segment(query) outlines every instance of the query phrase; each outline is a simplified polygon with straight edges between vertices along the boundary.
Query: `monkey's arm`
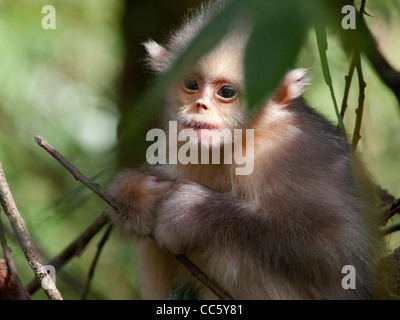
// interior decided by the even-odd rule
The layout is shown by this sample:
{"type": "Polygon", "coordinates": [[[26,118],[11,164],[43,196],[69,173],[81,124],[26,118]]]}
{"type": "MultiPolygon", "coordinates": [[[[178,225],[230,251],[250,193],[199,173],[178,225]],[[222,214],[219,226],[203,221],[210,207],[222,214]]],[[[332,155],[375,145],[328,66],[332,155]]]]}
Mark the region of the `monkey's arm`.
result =
{"type": "Polygon", "coordinates": [[[198,253],[206,257],[213,254],[231,252],[243,257],[248,257],[268,268],[281,273],[296,274],[299,270],[312,279],[316,279],[328,273],[331,267],[330,262],[336,259],[340,259],[339,255],[345,254],[347,244],[341,243],[343,239],[331,237],[344,226],[329,212],[324,213],[324,220],[316,219],[297,211],[295,207],[278,215],[269,215],[267,202],[263,208],[255,208],[228,194],[219,192],[197,183],[190,182],[180,184],[174,192],[160,204],[154,225],[154,237],[160,246],[164,246],[174,254],[183,254],[198,253]],[[309,271],[310,263],[314,264],[314,268],[309,271]],[[337,252],[337,248],[341,248],[344,252],[337,252]]]}
{"type": "Polygon", "coordinates": [[[127,235],[144,236],[148,235],[153,236],[158,243],[174,253],[186,253],[202,247],[214,246],[233,241],[239,234],[242,238],[253,233],[252,229],[260,223],[261,216],[253,209],[237,199],[233,198],[229,194],[216,191],[201,184],[193,182],[179,183],[162,179],[134,170],[127,170],[119,173],[110,188],[110,193],[116,200],[121,208],[120,213],[110,210],[109,215],[113,223],[119,228],[122,233],[127,235]]]}
{"type": "Polygon", "coordinates": [[[235,237],[246,237],[247,234],[252,234],[254,230],[251,230],[257,225],[256,220],[260,219],[255,212],[243,203],[233,198],[228,194],[219,192],[200,184],[193,182],[180,183],[174,192],[159,205],[155,223],[154,236],[159,244],[166,247],[173,253],[187,253],[198,249],[215,247],[228,243],[233,243],[235,237]]]}

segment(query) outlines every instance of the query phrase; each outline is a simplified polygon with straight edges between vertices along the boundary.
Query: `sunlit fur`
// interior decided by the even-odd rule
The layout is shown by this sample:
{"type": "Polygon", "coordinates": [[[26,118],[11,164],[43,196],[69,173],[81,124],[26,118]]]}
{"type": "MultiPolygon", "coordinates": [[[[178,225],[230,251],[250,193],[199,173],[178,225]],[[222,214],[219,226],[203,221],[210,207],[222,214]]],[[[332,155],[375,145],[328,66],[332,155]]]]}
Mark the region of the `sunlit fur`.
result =
{"type": "MultiPolygon", "coordinates": [[[[246,176],[235,175],[235,165],[162,165],[149,168],[147,172],[125,171],[119,174],[110,190],[123,207],[121,215],[110,212],[111,219],[124,233],[137,236],[141,291],[145,299],[163,299],[171,289],[189,284],[198,290],[198,299],[216,298],[213,293],[202,285],[164,249],[176,254],[185,254],[232,296],[237,299],[368,299],[374,296],[376,265],[379,255],[385,252],[379,241],[373,193],[368,191],[368,181],[344,138],[336,127],[327,121],[306,104],[301,96],[309,81],[303,68],[288,72],[280,86],[254,118],[247,118],[245,111],[243,72],[243,56],[247,38],[242,34],[230,34],[211,52],[206,55],[188,74],[200,79],[203,90],[188,94],[179,82],[166,99],[167,120],[178,120],[179,125],[189,120],[204,122],[220,128],[253,128],[255,132],[254,173],[246,176]],[[228,103],[220,102],[214,93],[223,82],[233,84],[237,89],[238,95],[228,103]],[[356,290],[342,289],[342,268],[345,264],[356,267],[356,290]],[[207,112],[195,106],[198,99],[203,99],[207,105],[207,112]]],[[[199,12],[174,34],[165,47],[150,41],[146,45],[149,55],[149,64],[157,71],[166,70],[178,52],[184,49],[213,11],[208,7],[199,12]]]]}

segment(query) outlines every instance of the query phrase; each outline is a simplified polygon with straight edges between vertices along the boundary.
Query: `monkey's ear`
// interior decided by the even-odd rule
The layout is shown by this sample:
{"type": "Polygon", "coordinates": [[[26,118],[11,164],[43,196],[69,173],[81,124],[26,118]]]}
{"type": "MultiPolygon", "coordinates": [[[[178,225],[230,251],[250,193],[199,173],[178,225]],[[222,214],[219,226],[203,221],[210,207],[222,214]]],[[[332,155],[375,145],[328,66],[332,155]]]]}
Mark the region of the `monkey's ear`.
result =
{"type": "Polygon", "coordinates": [[[150,66],[154,71],[161,71],[165,69],[166,68],[168,52],[164,47],[160,45],[156,42],[152,40],[143,43],[148,55],[148,59],[147,59],[150,66]]]}
{"type": "Polygon", "coordinates": [[[306,86],[310,83],[310,79],[306,75],[307,70],[299,68],[300,69],[295,69],[288,72],[284,77],[279,87],[276,92],[275,99],[277,103],[286,105],[302,95],[304,91],[306,86]]]}

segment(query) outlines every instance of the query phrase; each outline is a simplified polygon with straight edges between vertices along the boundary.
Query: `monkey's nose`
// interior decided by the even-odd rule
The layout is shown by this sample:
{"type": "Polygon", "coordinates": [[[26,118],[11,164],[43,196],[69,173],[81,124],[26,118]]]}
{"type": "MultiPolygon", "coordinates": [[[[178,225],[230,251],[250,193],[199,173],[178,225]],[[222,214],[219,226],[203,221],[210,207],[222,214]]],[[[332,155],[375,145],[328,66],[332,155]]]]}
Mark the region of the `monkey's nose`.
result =
{"type": "Polygon", "coordinates": [[[197,100],[196,105],[199,110],[204,110],[204,111],[208,110],[208,109],[207,105],[203,102],[202,101],[198,101],[197,100]]]}

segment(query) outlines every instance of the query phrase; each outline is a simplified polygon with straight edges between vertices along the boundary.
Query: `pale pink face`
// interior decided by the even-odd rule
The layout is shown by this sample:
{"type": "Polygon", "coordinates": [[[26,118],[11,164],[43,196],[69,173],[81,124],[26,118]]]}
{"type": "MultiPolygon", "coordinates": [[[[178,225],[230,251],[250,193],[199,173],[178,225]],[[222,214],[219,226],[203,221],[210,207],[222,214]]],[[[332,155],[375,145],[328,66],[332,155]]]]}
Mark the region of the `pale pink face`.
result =
{"type": "Polygon", "coordinates": [[[178,107],[172,110],[178,120],[178,128],[184,130],[188,137],[196,139],[200,142],[219,141],[220,134],[221,130],[226,129],[232,130],[235,128],[242,128],[244,121],[244,107],[242,65],[242,55],[230,50],[226,50],[226,46],[222,47],[218,47],[213,51],[202,59],[199,63],[179,84],[176,104],[178,107]]]}

